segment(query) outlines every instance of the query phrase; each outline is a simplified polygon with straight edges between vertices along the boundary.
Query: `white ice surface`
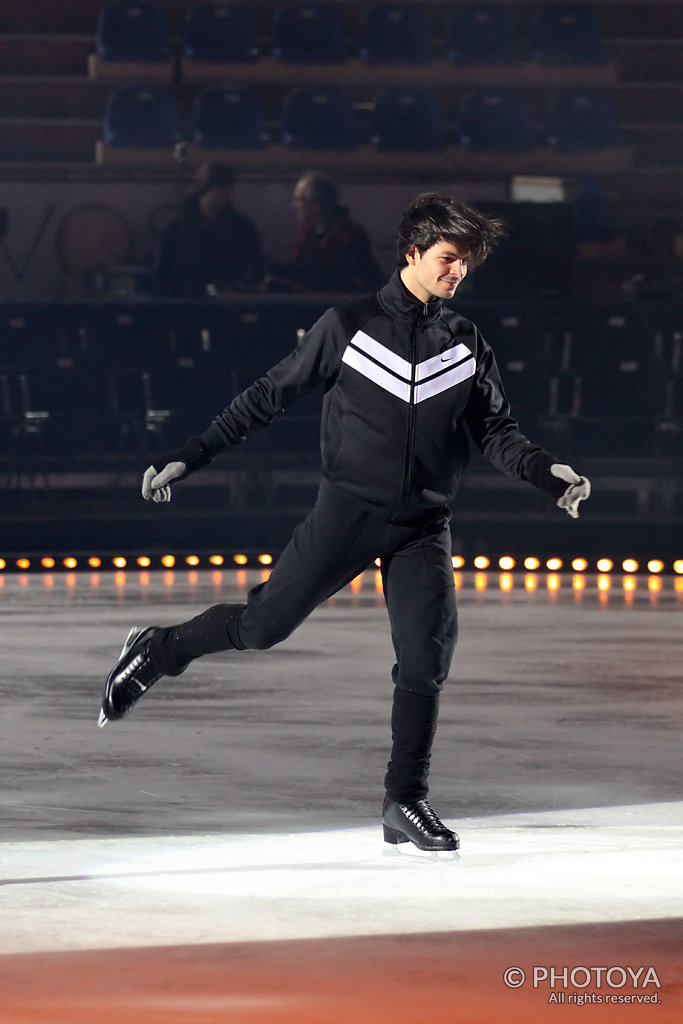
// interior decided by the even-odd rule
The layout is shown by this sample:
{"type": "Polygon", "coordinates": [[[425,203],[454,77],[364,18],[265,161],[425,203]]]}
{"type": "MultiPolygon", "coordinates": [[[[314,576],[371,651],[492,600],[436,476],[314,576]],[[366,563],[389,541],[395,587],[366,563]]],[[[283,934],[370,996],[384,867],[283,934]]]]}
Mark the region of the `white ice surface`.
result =
{"type": "Polygon", "coordinates": [[[656,804],[497,816],[464,820],[456,824],[463,840],[461,854],[431,858],[406,845],[395,849],[382,842],[378,826],[309,833],[186,836],[10,843],[0,849],[2,920],[0,953],[411,933],[653,919],[683,915],[683,804],[656,804]]]}

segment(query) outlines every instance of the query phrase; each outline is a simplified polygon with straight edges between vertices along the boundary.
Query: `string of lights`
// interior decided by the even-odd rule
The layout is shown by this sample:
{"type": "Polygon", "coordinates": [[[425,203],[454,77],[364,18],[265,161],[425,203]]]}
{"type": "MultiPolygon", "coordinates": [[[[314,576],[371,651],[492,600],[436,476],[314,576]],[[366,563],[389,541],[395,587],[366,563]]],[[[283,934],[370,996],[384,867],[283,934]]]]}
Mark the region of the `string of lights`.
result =
{"type": "MultiPolygon", "coordinates": [[[[144,569],[251,568],[271,567],[277,560],[277,556],[269,553],[238,553],[228,554],[116,554],[55,557],[51,555],[12,556],[0,557],[0,573],[59,571],[84,571],[97,570],[112,571],[144,569]]],[[[606,557],[591,561],[583,557],[564,559],[557,557],[542,559],[536,556],[516,557],[506,555],[495,559],[481,554],[469,559],[455,554],[452,559],[454,571],[482,571],[499,569],[503,571],[549,572],[600,573],[648,574],[653,575],[671,573],[683,576],[683,558],[667,563],[657,557],[642,562],[632,558],[617,559],[606,557]]],[[[381,567],[381,559],[375,559],[375,567],[381,567]]]]}

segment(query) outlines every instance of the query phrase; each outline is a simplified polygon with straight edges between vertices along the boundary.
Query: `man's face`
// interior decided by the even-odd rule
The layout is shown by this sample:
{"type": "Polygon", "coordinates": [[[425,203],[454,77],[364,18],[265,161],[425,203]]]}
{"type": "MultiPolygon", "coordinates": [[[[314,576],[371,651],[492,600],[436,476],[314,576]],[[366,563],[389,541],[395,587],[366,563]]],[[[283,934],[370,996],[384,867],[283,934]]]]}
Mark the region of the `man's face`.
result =
{"type": "Polygon", "coordinates": [[[407,254],[408,274],[405,280],[408,287],[423,301],[428,301],[428,297],[437,297],[443,299],[452,299],[457,288],[467,274],[467,253],[463,248],[445,240],[441,240],[422,254],[416,249],[407,254]]]}
{"type": "Polygon", "coordinates": [[[313,200],[311,187],[307,180],[304,178],[298,181],[294,189],[292,200],[293,207],[300,222],[306,224],[312,222],[314,218],[316,205],[313,200]]]}

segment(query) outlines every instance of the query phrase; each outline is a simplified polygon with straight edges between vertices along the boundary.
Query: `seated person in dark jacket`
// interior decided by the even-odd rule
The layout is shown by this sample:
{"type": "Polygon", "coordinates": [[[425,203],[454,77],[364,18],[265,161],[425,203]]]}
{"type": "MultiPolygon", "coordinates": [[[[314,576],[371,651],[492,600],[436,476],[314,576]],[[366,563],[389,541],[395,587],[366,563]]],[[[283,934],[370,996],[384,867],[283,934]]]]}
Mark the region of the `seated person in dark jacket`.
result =
{"type": "Polygon", "coordinates": [[[293,264],[274,269],[270,277],[266,279],[266,289],[273,290],[350,292],[374,290],[382,283],[382,276],[374,260],[369,239],[363,227],[352,219],[347,208],[340,205],[338,188],[332,180],[316,172],[308,172],[300,178],[294,189],[293,202],[300,225],[293,264]]]}
{"type": "Polygon", "coordinates": [[[155,271],[158,293],[171,297],[200,297],[224,290],[255,290],[263,279],[263,262],[261,242],[253,222],[233,207],[231,199],[236,176],[230,168],[220,163],[210,163],[200,166],[196,179],[196,189],[185,197],[180,207],[178,217],[169,224],[162,236],[155,271]]]}

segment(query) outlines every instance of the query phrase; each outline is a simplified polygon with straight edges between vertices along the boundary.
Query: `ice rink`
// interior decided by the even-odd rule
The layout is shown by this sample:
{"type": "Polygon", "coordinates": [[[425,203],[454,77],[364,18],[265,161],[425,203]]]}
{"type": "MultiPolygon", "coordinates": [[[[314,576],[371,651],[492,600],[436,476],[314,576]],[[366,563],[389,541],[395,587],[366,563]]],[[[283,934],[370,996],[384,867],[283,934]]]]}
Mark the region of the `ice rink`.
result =
{"type": "Polygon", "coordinates": [[[287,641],[269,652],[234,652],[197,661],[181,678],[161,681],[126,720],[96,729],[102,686],[131,625],[180,622],[212,603],[241,599],[263,574],[256,570],[19,574],[0,577],[3,653],[0,993],[1,1024],[206,1024],[227,1021],[248,1024],[396,1024],[558,1021],[677,1022],[683,1019],[683,806],[680,735],[683,722],[683,577],[456,573],[461,637],[441,705],[430,798],[439,815],[461,835],[461,853],[436,857],[383,843],[379,818],[389,741],[392,650],[378,574],[370,570],[321,608],[287,641]]]}

